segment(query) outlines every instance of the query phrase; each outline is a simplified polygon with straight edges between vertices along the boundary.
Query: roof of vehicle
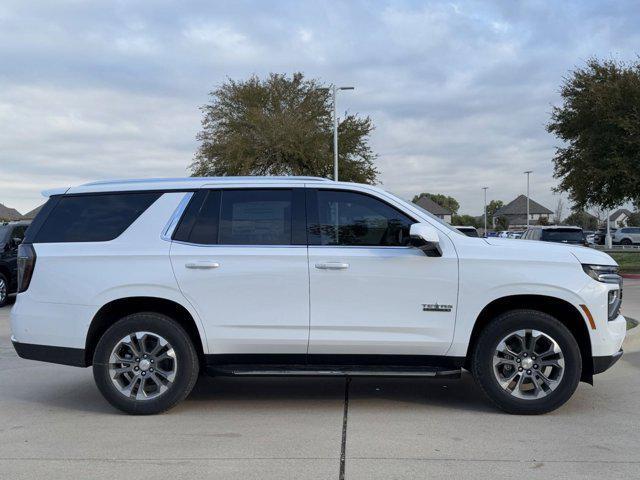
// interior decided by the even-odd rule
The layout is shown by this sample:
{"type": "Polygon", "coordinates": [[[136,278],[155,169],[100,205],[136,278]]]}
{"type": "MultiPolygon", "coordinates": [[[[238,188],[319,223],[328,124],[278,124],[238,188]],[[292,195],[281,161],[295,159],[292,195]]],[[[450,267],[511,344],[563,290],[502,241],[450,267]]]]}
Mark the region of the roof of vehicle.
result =
{"type": "Polygon", "coordinates": [[[207,185],[218,184],[247,183],[265,184],[272,183],[288,183],[293,184],[302,183],[329,182],[333,181],[325,178],[308,176],[226,176],[222,177],[195,177],[173,178],[127,179],[104,180],[87,183],[78,186],[48,190],[42,192],[45,197],[67,193],[84,193],[118,191],[161,190],[179,190],[199,188],[207,185]]]}
{"type": "Polygon", "coordinates": [[[584,230],[580,227],[575,226],[555,225],[545,225],[547,226],[540,225],[537,225],[529,227],[529,229],[534,229],[534,228],[538,229],[547,230],[559,229],[566,230],[584,230]]]}

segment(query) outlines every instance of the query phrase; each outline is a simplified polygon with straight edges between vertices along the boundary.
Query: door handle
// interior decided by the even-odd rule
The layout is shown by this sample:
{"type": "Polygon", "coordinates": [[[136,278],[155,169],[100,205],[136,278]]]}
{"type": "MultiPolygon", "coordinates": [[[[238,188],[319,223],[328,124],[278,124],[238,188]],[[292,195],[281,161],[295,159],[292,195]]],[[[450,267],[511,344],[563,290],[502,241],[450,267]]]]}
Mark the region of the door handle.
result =
{"type": "Polygon", "coordinates": [[[185,267],[191,269],[212,269],[219,268],[220,264],[216,262],[210,261],[198,261],[194,262],[189,262],[185,264],[185,267]]]}
{"type": "Polygon", "coordinates": [[[327,263],[319,263],[315,264],[315,268],[319,269],[332,270],[342,270],[350,268],[348,263],[333,262],[329,262],[327,263]]]}

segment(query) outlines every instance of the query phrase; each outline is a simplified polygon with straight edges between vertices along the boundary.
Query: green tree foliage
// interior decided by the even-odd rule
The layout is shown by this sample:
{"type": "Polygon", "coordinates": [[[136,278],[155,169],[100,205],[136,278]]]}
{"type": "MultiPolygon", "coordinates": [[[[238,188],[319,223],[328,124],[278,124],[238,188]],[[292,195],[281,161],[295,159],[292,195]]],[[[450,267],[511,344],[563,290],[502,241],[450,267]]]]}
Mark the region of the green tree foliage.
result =
{"type": "Polygon", "coordinates": [[[613,208],[628,201],[640,202],[640,62],[629,64],[608,60],[590,59],[583,68],[576,69],[563,82],[560,92],[563,100],[562,106],[554,108],[547,129],[565,143],[562,147],[557,148],[554,160],[556,178],[560,179],[559,190],[568,192],[571,200],[579,208],[590,206],[599,206],[603,208],[613,208]]]}
{"type": "Polygon", "coordinates": [[[504,216],[500,216],[496,218],[495,223],[495,229],[498,230],[507,230],[509,226],[509,221],[508,217],[504,216]]]}
{"type": "Polygon", "coordinates": [[[435,194],[424,192],[414,196],[412,202],[415,203],[421,198],[426,196],[439,205],[448,209],[454,214],[458,214],[457,213],[459,209],[459,204],[455,198],[441,194],[435,194]]]}
{"type": "Polygon", "coordinates": [[[491,219],[497,210],[504,206],[504,202],[500,200],[491,200],[487,205],[487,216],[488,220],[491,219]]]}
{"type": "MultiPolygon", "coordinates": [[[[272,73],[264,81],[254,75],[245,81],[229,80],[210,93],[210,102],[202,107],[202,130],[196,137],[201,143],[190,167],[194,176],[259,175],[311,175],[325,177],[333,177],[333,131],[331,95],[315,80],[306,80],[302,73],[296,73],[291,77],[272,73]]],[[[370,118],[347,114],[339,124],[339,180],[376,184],[378,172],[374,164],[376,157],[368,143],[370,134],[374,127],[370,118]]]]}
{"type": "Polygon", "coordinates": [[[452,216],[452,224],[458,226],[471,226],[479,228],[485,224],[480,225],[476,218],[470,215],[456,215],[458,214],[452,216]]]}
{"type": "Polygon", "coordinates": [[[597,218],[591,215],[584,211],[575,210],[562,222],[567,225],[574,226],[578,226],[586,230],[596,230],[598,227],[598,222],[597,218]]]}

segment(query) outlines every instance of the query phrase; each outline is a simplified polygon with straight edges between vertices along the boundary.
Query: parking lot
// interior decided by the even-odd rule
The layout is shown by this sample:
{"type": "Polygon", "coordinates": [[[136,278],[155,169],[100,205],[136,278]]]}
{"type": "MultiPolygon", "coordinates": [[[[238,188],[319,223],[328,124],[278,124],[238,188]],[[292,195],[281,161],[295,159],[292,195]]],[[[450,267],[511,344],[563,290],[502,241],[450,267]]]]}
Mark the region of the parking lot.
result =
{"type": "MultiPolygon", "coordinates": [[[[461,380],[369,379],[296,379],[201,378],[190,398],[165,415],[133,418],[111,408],[95,388],[90,370],[41,363],[18,359],[9,341],[9,306],[0,310],[0,479],[121,478],[180,478],[187,475],[231,479],[316,479],[473,478],[638,478],[640,459],[638,455],[640,424],[640,328],[632,330],[625,344],[626,355],[611,371],[596,377],[595,388],[583,383],[568,404],[554,412],[540,417],[510,416],[493,409],[482,397],[467,373],[461,380]]],[[[640,281],[626,281],[623,314],[640,319],[640,281]]]]}

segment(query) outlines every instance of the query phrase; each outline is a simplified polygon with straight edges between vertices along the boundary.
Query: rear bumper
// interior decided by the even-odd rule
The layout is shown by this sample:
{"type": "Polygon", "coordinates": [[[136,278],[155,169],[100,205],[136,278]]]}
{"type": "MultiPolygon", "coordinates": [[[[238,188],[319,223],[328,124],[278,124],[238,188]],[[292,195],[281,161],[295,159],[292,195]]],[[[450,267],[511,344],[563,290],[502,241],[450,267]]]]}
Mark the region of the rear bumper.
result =
{"type": "Polygon", "coordinates": [[[84,349],[54,346],[23,343],[17,342],[12,337],[12,342],[15,350],[21,358],[59,364],[81,367],[86,367],[85,357],[85,353],[84,349]]]}
{"type": "Polygon", "coordinates": [[[598,374],[603,372],[607,370],[611,367],[621,358],[623,354],[623,350],[621,348],[618,352],[612,355],[608,356],[593,357],[593,374],[598,374]]]}

